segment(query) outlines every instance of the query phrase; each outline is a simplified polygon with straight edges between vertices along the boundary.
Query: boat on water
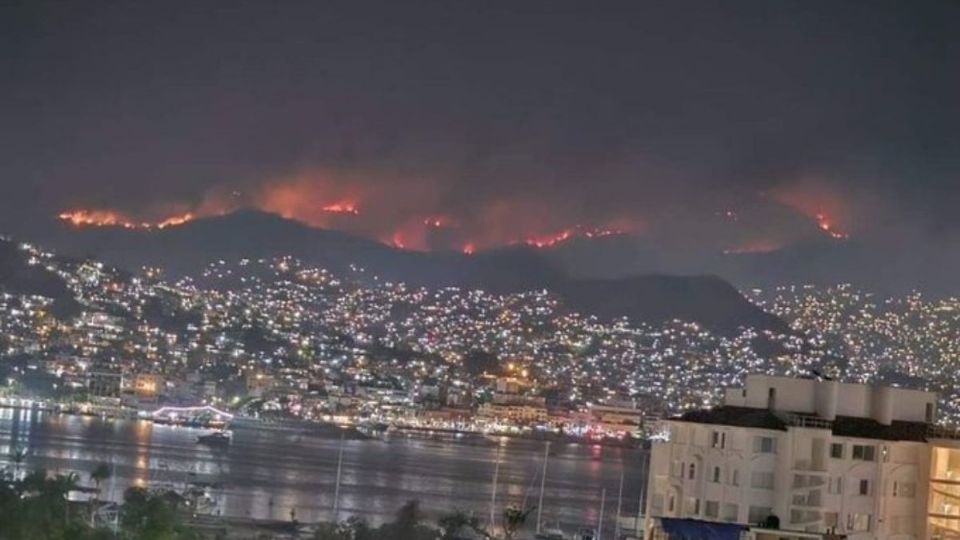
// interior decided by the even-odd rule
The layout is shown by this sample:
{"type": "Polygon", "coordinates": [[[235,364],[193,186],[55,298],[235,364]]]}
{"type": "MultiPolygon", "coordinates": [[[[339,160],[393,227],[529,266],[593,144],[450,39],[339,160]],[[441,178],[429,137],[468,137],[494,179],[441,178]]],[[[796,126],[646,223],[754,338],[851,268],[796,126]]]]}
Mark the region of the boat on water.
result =
{"type": "Polygon", "coordinates": [[[197,443],[216,447],[224,447],[229,445],[231,441],[231,433],[224,431],[217,431],[212,433],[201,435],[197,437],[197,443]]]}

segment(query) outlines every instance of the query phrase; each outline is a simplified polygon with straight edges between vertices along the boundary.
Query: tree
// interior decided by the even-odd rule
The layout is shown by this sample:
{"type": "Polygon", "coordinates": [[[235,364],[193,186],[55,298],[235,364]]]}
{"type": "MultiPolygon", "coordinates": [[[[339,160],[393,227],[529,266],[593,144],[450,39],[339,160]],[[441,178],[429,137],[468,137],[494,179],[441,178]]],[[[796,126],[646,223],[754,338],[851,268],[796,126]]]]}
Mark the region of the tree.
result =
{"type": "Polygon", "coordinates": [[[524,510],[515,505],[510,505],[503,511],[503,523],[504,535],[507,540],[512,540],[525,523],[528,515],[536,508],[532,506],[524,510]]]}
{"type": "Polygon", "coordinates": [[[111,468],[108,464],[101,462],[90,473],[90,478],[95,484],[98,496],[100,491],[101,483],[109,479],[112,474],[111,468]]]}
{"type": "Polygon", "coordinates": [[[123,527],[134,538],[141,540],[183,540],[195,538],[197,536],[180,523],[178,511],[181,500],[176,494],[166,493],[154,493],[142,488],[133,487],[126,490],[124,497],[124,504],[122,518],[123,527]]]}
{"type": "Polygon", "coordinates": [[[78,487],[78,477],[75,473],[48,478],[45,470],[37,470],[25,476],[23,480],[14,483],[14,488],[18,494],[18,501],[9,509],[5,509],[3,513],[15,512],[16,516],[5,530],[10,529],[9,536],[0,535],[0,538],[39,538],[62,539],[82,537],[86,528],[82,523],[77,523],[69,513],[68,494],[78,487]]]}
{"type": "Polygon", "coordinates": [[[319,525],[314,535],[314,540],[353,540],[354,536],[352,531],[345,524],[331,523],[324,523],[319,525]]]}
{"type": "Polygon", "coordinates": [[[385,524],[378,529],[376,538],[381,538],[385,540],[432,540],[435,536],[435,531],[431,528],[422,524],[423,515],[419,507],[419,502],[415,500],[410,500],[401,507],[397,512],[393,522],[385,524]]]}
{"type": "Polygon", "coordinates": [[[91,527],[95,527],[95,515],[96,511],[95,506],[95,502],[99,500],[101,483],[109,478],[112,474],[111,469],[106,463],[100,462],[90,473],[91,480],[95,483],[96,491],[95,497],[90,497],[90,523],[91,527]]]}
{"type": "Polygon", "coordinates": [[[376,535],[375,531],[361,518],[354,516],[341,523],[325,523],[320,525],[316,531],[314,536],[314,540],[376,540],[381,537],[376,535]]]}
{"type": "Polygon", "coordinates": [[[62,502],[64,514],[64,523],[70,522],[68,498],[70,492],[76,490],[79,486],[80,477],[77,473],[71,472],[65,475],[56,475],[49,487],[51,496],[62,502]]]}
{"type": "Polygon", "coordinates": [[[490,534],[480,526],[480,522],[479,518],[469,515],[462,511],[457,510],[453,513],[442,516],[438,519],[438,523],[441,533],[440,540],[454,540],[458,538],[466,531],[471,531],[485,538],[491,538],[490,534]]]}
{"type": "Polygon", "coordinates": [[[115,540],[122,539],[165,540],[192,540],[199,537],[181,525],[175,502],[160,494],[152,494],[142,489],[129,494],[130,505],[124,508],[125,527],[122,535],[118,536],[106,529],[96,529],[88,525],[85,520],[71,514],[68,499],[69,493],[79,487],[79,476],[74,473],[49,477],[45,470],[36,470],[17,480],[8,472],[0,472],[0,540],[115,540]]]}

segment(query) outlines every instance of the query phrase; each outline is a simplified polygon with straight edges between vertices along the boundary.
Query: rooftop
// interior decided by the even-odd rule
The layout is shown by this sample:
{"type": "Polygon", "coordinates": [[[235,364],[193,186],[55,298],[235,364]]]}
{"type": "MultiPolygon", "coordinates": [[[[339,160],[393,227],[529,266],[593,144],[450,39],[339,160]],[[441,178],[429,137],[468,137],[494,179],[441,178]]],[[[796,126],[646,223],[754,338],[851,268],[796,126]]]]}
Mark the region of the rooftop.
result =
{"type": "Polygon", "coordinates": [[[884,425],[870,418],[839,416],[832,421],[808,414],[786,413],[774,412],[767,409],[735,406],[721,406],[711,409],[701,409],[687,412],[672,420],[686,422],[784,431],[791,427],[798,427],[828,429],[836,436],[895,441],[907,441],[926,442],[931,426],[925,423],[894,420],[890,425],[884,425]]]}

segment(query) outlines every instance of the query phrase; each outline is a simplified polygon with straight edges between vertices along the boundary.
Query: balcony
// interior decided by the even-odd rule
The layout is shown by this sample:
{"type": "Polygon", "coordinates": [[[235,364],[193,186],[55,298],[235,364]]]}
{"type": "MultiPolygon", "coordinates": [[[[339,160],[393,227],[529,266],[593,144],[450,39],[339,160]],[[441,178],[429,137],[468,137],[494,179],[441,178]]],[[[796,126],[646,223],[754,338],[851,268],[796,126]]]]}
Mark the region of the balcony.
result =
{"type": "Polygon", "coordinates": [[[799,510],[793,509],[790,513],[790,527],[803,527],[818,523],[822,521],[822,516],[819,511],[809,510],[799,510]]]}
{"type": "Polygon", "coordinates": [[[793,470],[797,471],[825,473],[827,472],[827,465],[825,460],[821,459],[799,459],[794,462],[793,470]]]}
{"type": "Polygon", "coordinates": [[[795,490],[821,487],[826,485],[826,479],[824,476],[812,475],[802,475],[798,474],[794,476],[792,487],[795,490]]]}
{"type": "Polygon", "coordinates": [[[823,502],[820,490],[813,490],[805,494],[797,494],[793,496],[791,501],[793,506],[808,508],[819,508],[823,506],[823,502]]]}

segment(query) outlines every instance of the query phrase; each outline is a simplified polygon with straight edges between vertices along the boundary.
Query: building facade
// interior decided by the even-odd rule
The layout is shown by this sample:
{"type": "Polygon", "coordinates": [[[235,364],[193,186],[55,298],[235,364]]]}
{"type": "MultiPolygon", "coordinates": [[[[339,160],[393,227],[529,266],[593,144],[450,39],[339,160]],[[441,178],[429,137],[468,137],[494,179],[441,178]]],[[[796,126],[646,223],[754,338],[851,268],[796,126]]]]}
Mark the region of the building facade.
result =
{"type": "Polygon", "coordinates": [[[936,427],[936,394],[929,392],[880,386],[841,383],[836,381],[749,375],[743,388],[727,390],[723,405],[712,409],[695,411],[664,421],[652,451],[648,488],[647,527],[651,537],[656,536],[659,518],[723,522],[809,534],[836,534],[859,540],[876,539],[960,538],[960,443],[957,431],[936,427]]]}

